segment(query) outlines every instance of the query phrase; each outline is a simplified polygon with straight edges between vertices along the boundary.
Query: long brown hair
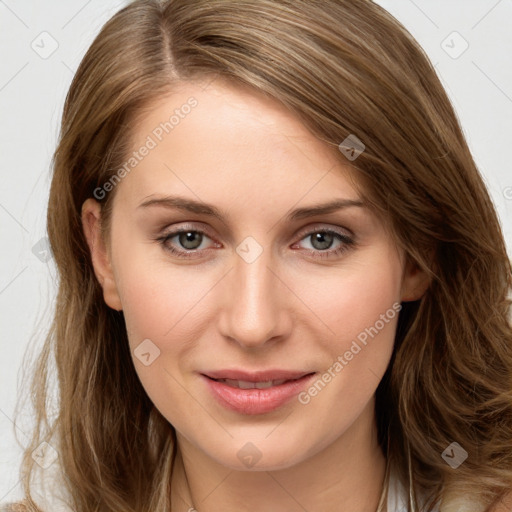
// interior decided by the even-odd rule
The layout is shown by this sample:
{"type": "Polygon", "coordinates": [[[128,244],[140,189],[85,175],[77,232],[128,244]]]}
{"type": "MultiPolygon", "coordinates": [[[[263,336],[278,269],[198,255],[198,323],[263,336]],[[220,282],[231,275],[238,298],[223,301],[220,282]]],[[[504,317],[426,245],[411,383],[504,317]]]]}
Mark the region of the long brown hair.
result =
{"type": "MultiPolygon", "coordinates": [[[[130,129],[153,101],[170,92],[178,81],[219,76],[262,92],[286,105],[329,148],[336,148],[348,135],[356,135],[366,148],[351,164],[357,170],[363,196],[391,224],[393,236],[411,261],[430,275],[431,285],[421,300],[402,304],[393,357],[377,391],[376,410],[379,440],[389,463],[416,502],[419,491],[430,497],[424,510],[464,495],[490,509],[512,488],[512,334],[509,316],[512,272],[498,218],[445,91],[426,55],[406,29],[382,8],[368,0],[135,0],[107,22],[82,60],[65,101],[60,139],[53,161],[53,174],[48,209],[48,233],[60,279],[53,323],[33,373],[32,394],[37,424],[22,467],[27,502],[32,506],[29,480],[35,465],[30,453],[46,439],[56,448],[74,511],[169,511],[170,481],[177,446],[174,429],[152,404],[139,381],[131,360],[123,314],[107,307],[94,272],[81,224],[81,205],[122,166],[130,149],[130,129]],[[58,413],[50,419],[48,400],[51,362],[56,364],[59,396],[58,413]],[[469,455],[455,471],[442,459],[443,452],[456,441],[469,455]]],[[[102,199],[102,221],[107,235],[115,188],[102,199]]]]}

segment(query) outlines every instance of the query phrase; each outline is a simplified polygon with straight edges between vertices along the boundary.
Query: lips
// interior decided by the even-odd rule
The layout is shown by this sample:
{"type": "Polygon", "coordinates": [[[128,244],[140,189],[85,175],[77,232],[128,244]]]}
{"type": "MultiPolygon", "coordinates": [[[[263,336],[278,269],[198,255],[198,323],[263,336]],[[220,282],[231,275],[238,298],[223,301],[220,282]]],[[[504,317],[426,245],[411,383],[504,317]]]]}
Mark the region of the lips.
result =
{"type": "Polygon", "coordinates": [[[222,370],[220,371],[211,371],[201,375],[213,397],[224,407],[242,414],[262,414],[279,408],[300,392],[309,382],[315,373],[283,370],[260,371],[251,373],[237,370],[222,370]]]}
{"type": "Polygon", "coordinates": [[[231,387],[242,389],[264,389],[283,384],[288,381],[283,379],[275,380],[263,381],[255,382],[239,380],[229,379],[213,379],[219,382],[223,383],[231,387]]]}
{"type": "Polygon", "coordinates": [[[212,379],[217,380],[225,379],[243,381],[253,383],[262,382],[295,380],[301,378],[311,372],[304,372],[289,370],[265,370],[253,372],[248,372],[240,370],[230,369],[232,370],[226,369],[227,370],[211,371],[206,372],[203,374],[212,379]]]}

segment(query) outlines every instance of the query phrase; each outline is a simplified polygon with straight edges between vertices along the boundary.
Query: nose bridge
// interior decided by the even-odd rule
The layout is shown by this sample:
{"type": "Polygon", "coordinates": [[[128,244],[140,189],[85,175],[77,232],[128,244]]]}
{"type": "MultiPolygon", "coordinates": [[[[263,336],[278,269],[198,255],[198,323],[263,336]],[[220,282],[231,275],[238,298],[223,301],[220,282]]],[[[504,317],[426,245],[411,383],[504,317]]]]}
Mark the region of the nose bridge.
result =
{"type": "Polygon", "coordinates": [[[230,275],[227,293],[229,298],[225,303],[223,314],[222,330],[224,335],[235,340],[241,345],[248,347],[255,347],[263,345],[267,340],[284,334],[287,323],[284,318],[286,314],[279,296],[281,289],[279,280],[270,269],[272,262],[271,251],[255,244],[254,239],[242,242],[237,248],[237,252],[234,256],[234,268],[230,275]]]}

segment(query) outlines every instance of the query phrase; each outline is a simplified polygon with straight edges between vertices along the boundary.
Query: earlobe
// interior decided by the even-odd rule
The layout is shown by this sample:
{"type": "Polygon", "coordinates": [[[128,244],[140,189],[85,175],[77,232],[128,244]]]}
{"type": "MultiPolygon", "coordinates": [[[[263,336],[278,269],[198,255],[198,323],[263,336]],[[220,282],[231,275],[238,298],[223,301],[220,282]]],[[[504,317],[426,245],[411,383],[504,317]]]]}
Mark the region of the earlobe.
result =
{"type": "Polygon", "coordinates": [[[430,278],[427,273],[423,270],[415,263],[411,261],[408,261],[405,268],[402,286],[402,294],[401,301],[404,302],[419,300],[427,290],[430,284],[430,278]]]}
{"type": "Polygon", "coordinates": [[[104,300],[109,307],[118,311],[122,310],[122,306],[115,281],[109,254],[101,234],[101,206],[96,200],[89,198],[83,203],[81,215],[82,225],[85,237],[90,251],[94,272],[103,290],[104,300]]]}

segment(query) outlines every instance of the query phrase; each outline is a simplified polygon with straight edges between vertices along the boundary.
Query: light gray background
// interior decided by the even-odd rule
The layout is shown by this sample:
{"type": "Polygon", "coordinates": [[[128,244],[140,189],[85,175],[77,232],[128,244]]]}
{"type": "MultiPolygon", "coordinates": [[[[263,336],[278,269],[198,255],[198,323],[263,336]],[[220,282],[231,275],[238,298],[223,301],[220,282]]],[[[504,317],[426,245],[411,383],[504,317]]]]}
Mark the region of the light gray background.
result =
{"type": "MultiPolygon", "coordinates": [[[[24,426],[14,426],[12,421],[17,389],[23,375],[19,372],[23,354],[29,343],[38,347],[48,327],[55,293],[55,268],[52,260],[45,261],[44,245],[46,205],[50,183],[49,164],[55,146],[65,95],[81,58],[104,22],[126,2],[119,0],[50,0],[43,2],[23,0],[0,0],[0,48],[2,59],[0,74],[1,143],[0,200],[0,384],[0,503],[22,497],[18,474],[20,451],[15,442],[13,431],[16,427],[22,442],[26,437],[24,426]]],[[[427,52],[452,100],[477,163],[489,187],[502,222],[510,255],[512,246],[512,177],[509,154],[512,143],[512,0],[379,0],[378,2],[404,24],[427,52]],[[470,46],[459,57],[453,58],[463,49],[464,41],[452,32],[457,31],[470,46]]]]}

